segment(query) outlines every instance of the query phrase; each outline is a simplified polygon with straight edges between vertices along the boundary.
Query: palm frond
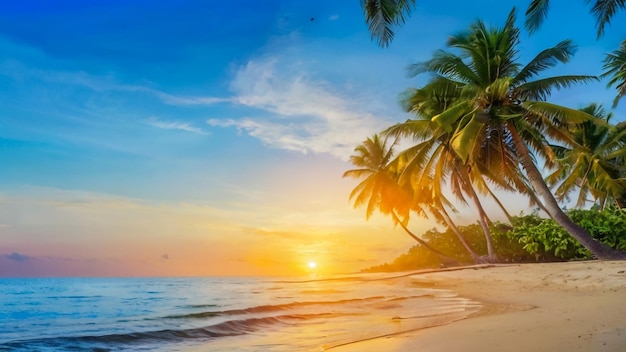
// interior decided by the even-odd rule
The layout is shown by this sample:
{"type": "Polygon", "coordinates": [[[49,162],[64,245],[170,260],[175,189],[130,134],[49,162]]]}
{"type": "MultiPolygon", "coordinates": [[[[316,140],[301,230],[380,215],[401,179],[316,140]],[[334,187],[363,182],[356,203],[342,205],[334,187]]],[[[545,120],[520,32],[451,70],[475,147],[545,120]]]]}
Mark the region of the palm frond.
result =
{"type": "Polygon", "coordinates": [[[459,83],[438,75],[429,81],[423,88],[406,90],[401,96],[401,103],[405,111],[414,113],[418,116],[429,119],[434,115],[438,114],[452,106],[459,97],[463,86],[459,83]]]}
{"type": "Polygon", "coordinates": [[[591,12],[596,19],[597,33],[597,37],[599,38],[603,35],[605,26],[610,24],[612,18],[618,10],[624,10],[626,7],[626,0],[596,0],[591,10],[591,12]]]}
{"type": "Polygon", "coordinates": [[[461,57],[443,50],[438,50],[433,54],[433,58],[427,61],[409,65],[407,68],[407,73],[409,77],[414,77],[423,73],[435,73],[455,82],[466,83],[473,82],[477,82],[478,78],[473,70],[465,63],[461,57]]]}
{"type": "Polygon", "coordinates": [[[615,85],[617,92],[616,98],[614,99],[613,106],[615,108],[620,100],[626,93],[626,40],[624,40],[619,49],[607,54],[604,60],[603,69],[606,70],[600,77],[611,77],[607,85],[609,88],[615,85]]]}
{"type": "Polygon", "coordinates": [[[399,183],[408,183],[414,185],[422,185],[423,181],[424,180],[431,176],[432,166],[432,162],[436,159],[432,157],[433,155],[433,150],[441,146],[436,139],[431,139],[413,146],[400,153],[397,157],[404,156],[408,161],[400,174],[399,179],[399,183]]]}
{"type": "Polygon", "coordinates": [[[564,40],[553,47],[542,51],[533,58],[527,65],[523,67],[513,80],[517,85],[526,82],[532,77],[544,70],[553,67],[560,62],[565,64],[575,54],[577,47],[571,40],[564,40]]]}
{"type": "Polygon", "coordinates": [[[465,126],[460,126],[452,137],[450,142],[451,146],[463,163],[467,162],[470,155],[474,153],[474,148],[480,138],[480,130],[484,127],[484,123],[477,115],[479,114],[473,114],[465,126]]]}
{"type": "Polygon", "coordinates": [[[465,116],[472,115],[473,111],[468,111],[469,108],[471,108],[470,102],[466,101],[462,101],[457,104],[453,106],[445,111],[431,118],[433,122],[435,122],[445,129],[446,131],[451,132],[454,128],[455,123],[460,119],[465,116]]]}
{"type": "Polygon", "coordinates": [[[468,65],[475,73],[476,78],[471,82],[485,88],[491,81],[500,77],[512,75],[518,71],[520,65],[515,62],[517,54],[516,45],[518,41],[519,31],[515,25],[515,7],[508,16],[505,28],[487,28],[484,22],[479,20],[470,26],[469,31],[457,33],[449,38],[448,45],[457,49],[461,50],[461,57],[469,59],[468,65]]]}
{"type": "Polygon", "coordinates": [[[529,5],[526,11],[526,16],[525,27],[531,34],[535,32],[541,25],[545,19],[546,19],[550,4],[549,0],[532,0],[529,5]]]}
{"type": "Polygon", "coordinates": [[[555,104],[541,101],[529,101],[521,103],[521,106],[527,111],[535,115],[544,117],[554,125],[558,126],[562,126],[582,123],[586,121],[594,121],[598,124],[603,125],[607,123],[595,118],[591,115],[583,111],[569,108],[555,104]]]}
{"type": "Polygon", "coordinates": [[[384,136],[399,138],[410,138],[416,141],[422,141],[432,136],[436,130],[440,128],[438,125],[430,120],[411,120],[411,119],[402,123],[398,123],[393,125],[380,133],[384,136]]]}
{"type": "Polygon", "coordinates": [[[403,25],[415,6],[415,0],[361,0],[361,5],[364,11],[365,19],[369,29],[372,39],[376,39],[381,47],[387,48],[394,37],[394,28],[399,27],[403,25]]]}
{"type": "Polygon", "coordinates": [[[593,82],[598,80],[597,76],[579,75],[567,75],[565,76],[558,76],[546,78],[524,83],[518,86],[515,90],[515,95],[519,100],[524,101],[534,100],[543,101],[549,97],[553,88],[558,90],[571,87],[572,85],[577,84],[593,82]]]}
{"type": "Polygon", "coordinates": [[[372,170],[366,169],[352,169],[345,171],[343,175],[341,176],[344,178],[348,177],[352,178],[359,179],[369,176],[372,172],[372,170]]]}

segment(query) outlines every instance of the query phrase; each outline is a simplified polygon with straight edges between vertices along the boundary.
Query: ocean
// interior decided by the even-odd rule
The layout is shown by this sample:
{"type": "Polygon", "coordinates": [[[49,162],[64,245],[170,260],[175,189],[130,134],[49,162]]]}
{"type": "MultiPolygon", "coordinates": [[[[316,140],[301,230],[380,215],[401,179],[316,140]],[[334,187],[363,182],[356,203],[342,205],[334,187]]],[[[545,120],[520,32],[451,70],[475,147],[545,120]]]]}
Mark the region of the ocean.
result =
{"type": "Polygon", "coordinates": [[[0,279],[0,351],[271,351],[326,351],[338,346],[452,322],[480,309],[479,303],[456,295],[451,291],[422,287],[409,277],[394,277],[369,274],[320,279],[195,277],[191,278],[54,278],[0,279]]]}

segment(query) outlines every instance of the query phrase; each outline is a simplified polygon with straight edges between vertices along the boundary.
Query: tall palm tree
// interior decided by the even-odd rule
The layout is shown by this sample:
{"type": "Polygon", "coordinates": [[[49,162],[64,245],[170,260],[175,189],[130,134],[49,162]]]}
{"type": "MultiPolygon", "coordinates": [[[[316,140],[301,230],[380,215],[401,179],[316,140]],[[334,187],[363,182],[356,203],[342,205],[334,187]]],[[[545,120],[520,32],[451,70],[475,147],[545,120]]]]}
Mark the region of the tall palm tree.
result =
{"type": "MultiPolygon", "coordinates": [[[[441,144],[436,137],[423,140],[400,153],[393,162],[397,175],[397,183],[411,190],[415,204],[426,209],[441,223],[447,226],[454,233],[476,263],[485,261],[474,252],[450,217],[446,208],[450,208],[455,211],[451,203],[443,193],[441,186],[444,178],[451,174],[450,165],[445,159],[451,155],[446,154],[445,145],[441,144]]],[[[433,133],[442,129],[429,120],[410,120],[403,123],[394,125],[382,133],[399,138],[414,134],[416,130],[423,138],[431,129],[433,133]]],[[[465,201],[460,190],[464,180],[458,177],[452,177],[453,192],[460,200],[465,201]]],[[[488,260],[495,261],[496,259],[489,231],[486,231],[486,238],[488,245],[488,260]]],[[[485,217],[480,220],[485,221],[485,217]]]]}
{"type": "Polygon", "coordinates": [[[434,122],[430,120],[433,115],[445,109],[452,102],[453,96],[450,92],[455,89],[444,82],[436,82],[422,89],[414,90],[405,103],[406,110],[417,114],[418,120],[410,120],[395,125],[386,130],[384,134],[395,136],[395,138],[411,138],[418,143],[399,154],[408,160],[401,171],[401,176],[400,180],[410,178],[413,187],[421,187],[425,184],[433,184],[431,194],[433,200],[444,198],[441,186],[444,182],[449,182],[453,193],[459,201],[466,203],[465,195],[470,198],[479,213],[479,221],[485,235],[488,250],[487,261],[497,261],[489,227],[490,221],[472,185],[472,175],[468,166],[463,164],[453,150],[449,147],[450,133],[434,122]]]}
{"type": "MultiPolygon", "coordinates": [[[[605,26],[610,24],[611,20],[617,11],[626,9],[626,0],[596,0],[593,5],[590,11],[596,20],[597,34],[598,39],[603,35],[605,26]]],[[[531,33],[538,29],[547,16],[550,4],[550,0],[532,0],[529,5],[526,12],[526,21],[525,26],[531,33]]],[[[586,4],[590,2],[590,0],[585,0],[586,4]]]]}
{"type": "Polygon", "coordinates": [[[616,108],[619,101],[626,93],[626,39],[621,44],[619,49],[607,54],[605,58],[603,67],[606,71],[602,75],[602,77],[611,77],[607,87],[615,85],[617,90],[617,95],[613,103],[613,107],[616,108]]]}
{"type": "Polygon", "coordinates": [[[617,163],[626,157],[626,123],[622,123],[615,126],[608,124],[613,114],[608,114],[600,105],[592,104],[581,110],[583,110],[601,121],[598,122],[591,120],[574,127],[573,130],[569,131],[575,143],[572,147],[562,146],[552,146],[558,159],[556,171],[547,176],[546,181],[551,185],[558,186],[555,191],[555,196],[561,201],[567,198],[570,193],[578,189],[577,206],[581,207],[585,205],[588,199],[588,195],[592,196],[594,201],[598,202],[599,208],[603,209],[608,200],[617,200],[626,192],[621,178],[626,169],[623,163],[617,163]]]}
{"type": "Polygon", "coordinates": [[[511,154],[515,155],[535,193],[542,199],[549,215],[584,246],[601,259],[626,258],[626,253],[616,251],[593,240],[590,234],[568,218],[550,191],[535,163],[535,155],[539,155],[549,162],[555,159],[545,137],[568,145],[573,143],[564,128],[592,119],[587,113],[545,102],[552,89],[566,88],[576,83],[583,83],[597,79],[592,76],[560,76],[531,80],[541,72],[561,62],[567,62],[575,50],[575,46],[567,40],[541,52],[525,66],[516,62],[519,31],[515,26],[515,10],[512,10],[503,28],[488,28],[481,20],[474,23],[468,31],[456,34],[449,39],[448,45],[459,52],[438,51],[431,60],[412,66],[414,74],[430,73],[436,80],[447,81],[458,86],[458,100],[444,111],[431,119],[452,134],[450,146],[462,161],[473,168],[477,168],[494,154],[511,154]]]}
{"type": "Polygon", "coordinates": [[[355,148],[355,154],[351,156],[350,161],[359,168],[349,170],[344,173],[343,177],[351,177],[363,180],[354,188],[350,195],[350,199],[354,201],[354,208],[366,205],[366,219],[370,217],[376,210],[385,215],[390,215],[396,224],[400,225],[405,231],[410,236],[420,244],[438,256],[445,262],[455,262],[455,259],[434,248],[410,231],[407,226],[406,221],[411,210],[422,212],[422,208],[416,208],[412,198],[405,188],[401,187],[396,181],[393,168],[388,167],[393,156],[393,145],[388,146],[386,141],[375,134],[371,138],[369,137],[361,144],[355,148]]]}
{"type": "MultiPolygon", "coordinates": [[[[411,126],[419,122],[415,120],[409,120],[405,123],[399,124],[389,129],[398,137],[410,137],[417,141],[437,135],[440,142],[445,140],[449,142],[451,136],[437,124],[430,121],[432,117],[441,113],[456,103],[459,97],[458,93],[462,87],[453,81],[434,79],[423,88],[406,90],[402,102],[406,111],[416,114],[421,119],[427,119],[430,123],[429,128],[424,128],[425,122],[421,122],[422,129],[411,126]]],[[[506,154],[496,153],[488,154],[489,158],[481,160],[478,164],[479,168],[473,168],[472,180],[479,191],[484,195],[488,195],[496,202],[511,223],[512,217],[494,193],[486,181],[487,178],[499,189],[512,191],[516,189],[509,186],[513,183],[518,183],[517,189],[530,189],[525,186],[523,176],[519,173],[518,162],[514,155],[510,153],[506,154]]],[[[500,136],[496,135],[489,140],[494,141],[498,140],[500,136]]]]}
{"type": "Polygon", "coordinates": [[[361,0],[361,5],[364,11],[365,18],[369,28],[372,38],[377,40],[380,46],[387,47],[393,39],[394,35],[394,28],[399,27],[404,24],[405,20],[411,13],[415,5],[415,0],[361,0]]]}

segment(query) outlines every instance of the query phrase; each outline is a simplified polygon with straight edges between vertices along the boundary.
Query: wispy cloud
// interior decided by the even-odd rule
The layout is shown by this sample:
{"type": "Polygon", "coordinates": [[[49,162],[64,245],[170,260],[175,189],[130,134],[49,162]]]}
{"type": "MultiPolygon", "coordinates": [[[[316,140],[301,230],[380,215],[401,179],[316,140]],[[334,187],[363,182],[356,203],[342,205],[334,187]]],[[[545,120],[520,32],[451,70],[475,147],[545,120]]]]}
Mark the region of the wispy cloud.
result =
{"type": "Polygon", "coordinates": [[[155,97],[165,104],[177,106],[208,105],[231,102],[230,98],[206,96],[180,96],[173,94],[145,85],[121,83],[113,75],[96,75],[83,71],[71,71],[33,68],[22,62],[15,59],[0,61],[0,76],[4,76],[19,80],[26,78],[38,80],[48,83],[52,83],[64,85],[82,87],[97,92],[104,92],[108,91],[121,92],[129,92],[149,94],[155,97]]]}
{"type": "Polygon", "coordinates": [[[240,68],[229,87],[234,94],[233,102],[267,112],[268,116],[261,118],[221,119],[211,119],[206,122],[213,127],[235,127],[262,141],[268,146],[305,153],[329,153],[342,159],[347,159],[355,146],[367,136],[382,129],[386,124],[385,120],[369,112],[364,107],[367,97],[347,97],[322,80],[313,78],[296,63],[292,64],[280,61],[277,57],[249,62],[240,68]]]}
{"type": "Polygon", "coordinates": [[[12,253],[0,254],[0,277],[47,277],[70,276],[119,276],[119,272],[128,275],[143,276],[145,268],[155,262],[144,263],[140,260],[132,259],[123,261],[113,258],[70,258],[61,256],[37,255],[28,255],[17,252],[10,252],[12,253]],[[139,267],[142,263],[144,268],[139,267]]]}
{"type": "Polygon", "coordinates": [[[12,252],[14,253],[0,255],[0,256],[13,261],[20,262],[26,262],[32,259],[32,258],[27,255],[16,252],[12,252]]]}
{"type": "MultiPolygon", "coordinates": [[[[252,60],[237,70],[229,86],[230,92],[224,96],[204,96],[200,94],[179,95],[164,91],[150,84],[138,84],[120,81],[114,74],[95,74],[85,71],[54,68],[41,68],[31,63],[27,58],[16,58],[0,61],[0,76],[10,77],[16,81],[38,81],[42,83],[86,89],[94,92],[131,93],[141,97],[153,97],[163,104],[179,107],[211,107],[218,104],[246,106],[255,110],[254,117],[230,115],[230,119],[210,119],[209,124],[214,127],[236,127],[242,132],[261,140],[266,146],[304,153],[328,153],[344,160],[352,153],[354,147],[370,134],[380,131],[387,123],[367,108],[372,101],[371,96],[349,94],[349,81],[342,90],[341,84],[331,84],[313,73],[313,69],[288,55],[280,57],[268,57],[252,60]]],[[[185,131],[200,134],[206,134],[207,130],[184,121],[164,120],[152,117],[146,123],[156,128],[185,131]]],[[[100,109],[98,113],[103,115],[111,113],[100,109]]]]}
{"type": "Polygon", "coordinates": [[[146,88],[146,91],[152,93],[158,97],[166,104],[180,106],[203,105],[212,105],[220,103],[227,103],[232,102],[232,98],[225,98],[206,96],[207,97],[197,96],[178,96],[162,92],[157,90],[151,89],[146,88]]]}
{"type": "Polygon", "coordinates": [[[155,117],[151,117],[145,122],[149,125],[160,129],[177,130],[199,134],[206,135],[207,133],[200,128],[193,126],[189,123],[185,122],[173,121],[166,121],[160,120],[155,117]]]}

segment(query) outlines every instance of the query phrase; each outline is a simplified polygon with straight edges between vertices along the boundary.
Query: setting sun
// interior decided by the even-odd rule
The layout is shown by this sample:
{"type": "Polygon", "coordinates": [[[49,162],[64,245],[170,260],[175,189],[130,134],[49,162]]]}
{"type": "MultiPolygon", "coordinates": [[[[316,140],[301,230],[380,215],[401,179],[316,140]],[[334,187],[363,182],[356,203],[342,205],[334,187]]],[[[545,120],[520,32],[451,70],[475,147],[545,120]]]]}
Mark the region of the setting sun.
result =
{"type": "Polygon", "coordinates": [[[317,267],[317,263],[313,261],[311,261],[308,263],[308,267],[311,269],[315,269],[317,267]]]}

